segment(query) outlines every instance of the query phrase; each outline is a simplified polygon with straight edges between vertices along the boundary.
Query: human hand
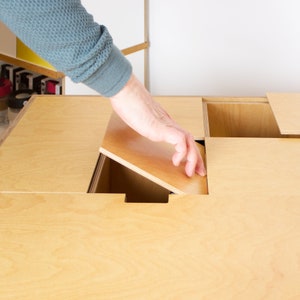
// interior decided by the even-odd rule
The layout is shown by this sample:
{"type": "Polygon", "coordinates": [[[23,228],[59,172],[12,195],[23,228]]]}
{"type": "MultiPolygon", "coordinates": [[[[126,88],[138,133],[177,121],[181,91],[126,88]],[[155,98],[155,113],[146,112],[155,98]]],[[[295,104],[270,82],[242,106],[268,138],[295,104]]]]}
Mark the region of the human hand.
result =
{"type": "Polygon", "coordinates": [[[179,126],[158,103],[154,101],[150,94],[133,74],[122,90],[110,99],[112,106],[115,111],[127,125],[143,136],[155,142],[163,141],[174,145],[175,152],[172,158],[173,163],[176,167],[183,161],[185,160],[185,172],[190,178],[195,173],[205,177],[206,172],[203,160],[196,145],[192,135],[179,126]]]}

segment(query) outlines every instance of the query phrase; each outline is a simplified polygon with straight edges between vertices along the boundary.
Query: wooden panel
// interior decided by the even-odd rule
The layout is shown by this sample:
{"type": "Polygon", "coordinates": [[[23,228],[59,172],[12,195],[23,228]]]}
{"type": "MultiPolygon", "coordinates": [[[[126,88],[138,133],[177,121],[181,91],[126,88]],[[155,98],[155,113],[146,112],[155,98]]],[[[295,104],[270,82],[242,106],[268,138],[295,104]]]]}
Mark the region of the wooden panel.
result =
{"type": "Polygon", "coordinates": [[[72,194],[0,194],[0,294],[2,299],[40,300],[90,299],[191,299],[300,299],[300,271],[299,262],[300,240],[299,232],[300,220],[300,206],[299,197],[248,197],[184,196],[170,197],[170,204],[143,204],[125,203],[123,197],[118,195],[72,194]]]}
{"type": "Polygon", "coordinates": [[[267,139],[257,138],[206,138],[206,145],[207,173],[208,178],[209,194],[214,195],[238,195],[243,198],[248,195],[296,195],[300,195],[299,183],[300,181],[300,158],[299,154],[300,144],[300,139],[283,139],[271,138],[267,139]]]}
{"type": "Polygon", "coordinates": [[[99,149],[111,111],[110,103],[105,99],[98,97],[52,96],[37,96],[0,148],[1,177],[6,180],[0,180],[0,191],[25,191],[84,192],[88,189],[98,157],[99,149]]]}
{"type": "MultiPolygon", "coordinates": [[[[174,151],[173,146],[165,143],[158,143],[152,142],[141,136],[126,125],[116,114],[112,114],[100,151],[106,156],[163,187],[175,193],[207,194],[206,178],[195,174],[192,178],[186,177],[184,169],[184,164],[178,167],[173,166],[171,159],[174,151]]],[[[204,147],[198,144],[202,157],[205,158],[204,147]]]]}
{"type": "Polygon", "coordinates": [[[7,63],[9,63],[17,66],[22,67],[28,70],[45,75],[54,79],[59,79],[64,77],[64,74],[60,72],[34,64],[28,61],[26,61],[13,57],[8,56],[0,53],[0,60],[4,61],[7,63]]]}
{"type": "Polygon", "coordinates": [[[205,135],[204,132],[203,114],[202,101],[201,97],[195,97],[173,96],[156,96],[153,98],[163,106],[171,117],[180,125],[188,131],[193,135],[195,140],[203,140],[205,135]]]}
{"type": "Polygon", "coordinates": [[[291,135],[295,134],[300,135],[300,94],[291,93],[287,94],[287,93],[284,94],[268,93],[267,96],[268,99],[282,134],[291,134],[291,135]]]}
{"type": "Polygon", "coordinates": [[[238,103],[234,102],[230,103],[224,101],[219,103],[211,102],[213,103],[206,103],[208,116],[209,128],[209,135],[213,137],[280,137],[280,133],[271,109],[268,103],[238,103]]]}

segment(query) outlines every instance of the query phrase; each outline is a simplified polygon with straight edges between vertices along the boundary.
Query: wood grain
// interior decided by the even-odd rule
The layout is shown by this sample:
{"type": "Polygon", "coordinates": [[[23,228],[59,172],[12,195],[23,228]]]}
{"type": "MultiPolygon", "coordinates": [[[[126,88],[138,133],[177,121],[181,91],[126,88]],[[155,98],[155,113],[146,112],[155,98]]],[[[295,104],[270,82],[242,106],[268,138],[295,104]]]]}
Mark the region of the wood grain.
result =
{"type": "Polygon", "coordinates": [[[268,103],[240,102],[228,102],[224,101],[219,103],[213,102],[206,102],[207,108],[209,127],[209,135],[213,137],[262,137],[266,138],[271,137],[281,137],[280,132],[269,104],[268,103]]]}
{"type": "MultiPolygon", "coordinates": [[[[108,125],[104,139],[100,148],[100,152],[106,156],[137,173],[174,193],[207,194],[207,187],[206,178],[195,174],[192,178],[186,177],[184,169],[184,164],[178,167],[173,166],[171,159],[174,151],[173,146],[165,143],[155,143],[141,136],[125,124],[116,114],[112,114],[111,118],[108,125]]],[[[205,160],[204,146],[198,145],[200,151],[205,160]]]]}
{"type": "Polygon", "coordinates": [[[99,149],[111,111],[109,101],[100,97],[64,96],[37,96],[32,102],[24,114],[0,147],[0,160],[1,170],[0,191],[64,192],[87,192],[98,157],[99,149]]]}
{"type": "Polygon", "coordinates": [[[122,195],[70,194],[0,194],[0,299],[19,300],[46,300],[140,299],[298,299],[300,295],[300,268],[299,264],[300,244],[299,228],[300,224],[300,206],[299,197],[236,196],[171,196],[169,204],[145,204],[125,203],[122,195]]]}
{"type": "Polygon", "coordinates": [[[300,135],[300,93],[267,93],[267,97],[279,126],[280,130],[282,134],[300,135]]]}
{"type": "Polygon", "coordinates": [[[300,178],[300,158],[299,154],[300,144],[300,139],[283,138],[206,138],[206,153],[209,191],[210,195],[238,195],[242,198],[248,195],[263,195],[267,196],[286,195],[296,195],[300,196],[300,190],[299,186],[300,178]]]}
{"type": "Polygon", "coordinates": [[[154,100],[158,102],[179,125],[188,131],[193,135],[195,140],[203,140],[205,135],[204,133],[203,110],[201,97],[183,96],[153,96],[154,100]]]}
{"type": "Polygon", "coordinates": [[[0,53],[0,60],[4,61],[7,63],[21,67],[26,69],[30,71],[45,75],[54,79],[62,79],[64,76],[64,74],[55,70],[51,69],[38,65],[32,63],[21,59],[5,55],[0,53]]]}
{"type": "Polygon", "coordinates": [[[146,40],[145,42],[135,45],[132,46],[124,49],[122,49],[122,53],[125,55],[127,55],[143,50],[147,49],[149,46],[148,42],[146,40]]]}

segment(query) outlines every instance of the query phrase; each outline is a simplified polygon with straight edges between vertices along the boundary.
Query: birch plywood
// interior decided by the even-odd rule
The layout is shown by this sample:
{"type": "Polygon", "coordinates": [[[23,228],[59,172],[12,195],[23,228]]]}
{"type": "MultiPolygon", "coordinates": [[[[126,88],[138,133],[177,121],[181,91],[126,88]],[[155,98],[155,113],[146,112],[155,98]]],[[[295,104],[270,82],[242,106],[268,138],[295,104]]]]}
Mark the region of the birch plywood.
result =
{"type": "Polygon", "coordinates": [[[166,96],[157,96],[153,98],[164,107],[170,116],[180,125],[188,131],[193,135],[195,140],[203,140],[205,135],[204,133],[203,112],[202,98],[198,97],[192,97],[174,96],[170,97],[166,96]]]}
{"type": "Polygon", "coordinates": [[[218,102],[206,103],[208,116],[209,130],[209,136],[214,137],[280,137],[280,132],[269,104],[267,103],[251,102],[247,103],[229,102],[218,102]]]}
{"type": "MultiPolygon", "coordinates": [[[[107,130],[100,149],[101,153],[124,166],[134,171],[142,176],[175,193],[206,194],[207,192],[206,178],[195,174],[192,178],[188,178],[185,174],[183,164],[178,167],[173,166],[171,158],[174,151],[173,146],[165,143],[158,143],[152,142],[138,134],[126,125],[116,114],[112,114],[107,130]]],[[[198,145],[203,157],[205,157],[203,146],[198,145]]]]}
{"type": "Polygon", "coordinates": [[[0,299],[42,300],[120,299],[223,299],[298,299],[300,295],[300,269],[299,264],[300,242],[299,230],[300,222],[300,206],[299,197],[259,197],[191,196],[170,196],[169,204],[126,204],[121,195],[69,194],[42,194],[0,194],[0,299]]]}
{"type": "Polygon", "coordinates": [[[99,97],[49,96],[36,96],[20,120],[0,148],[0,160],[1,170],[0,191],[66,192],[86,192],[88,188],[98,157],[98,152],[111,111],[110,105],[106,100],[99,97]]]}
{"type": "Polygon", "coordinates": [[[300,178],[300,139],[268,138],[269,139],[255,138],[206,138],[206,153],[209,193],[212,195],[238,195],[242,198],[248,195],[258,196],[259,195],[273,196],[280,195],[296,195],[300,196],[300,190],[299,186],[300,178]]]}
{"type": "Polygon", "coordinates": [[[286,93],[284,94],[268,93],[267,96],[268,99],[282,134],[299,135],[300,133],[300,94],[286,93]]]}

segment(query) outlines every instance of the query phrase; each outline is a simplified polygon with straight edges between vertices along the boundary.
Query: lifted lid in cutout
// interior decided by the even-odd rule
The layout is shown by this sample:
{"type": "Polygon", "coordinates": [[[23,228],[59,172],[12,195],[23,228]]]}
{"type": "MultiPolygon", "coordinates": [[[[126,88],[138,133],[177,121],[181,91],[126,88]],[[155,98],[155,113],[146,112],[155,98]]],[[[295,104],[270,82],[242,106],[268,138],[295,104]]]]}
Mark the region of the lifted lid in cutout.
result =
{"type": "Polygon", "coordinates": [[[296,135],[300,135],[300,93],[267,93],[267,97],[274,114],[275,118],[277,122],[281,133],[283,134],[296,135]]]}
{"type": "MultiPolygon", "coordinates": [[[[173,146],[166,143],[161,143],[153,142],[141,136],[128,126],[114,113],[113,113],[109,122],[105,136],[101,147],[100,152],[113,160],[123,165],[144,177],[156,183],[172,192],[179,194],[187,193],[192,194],[207,194],[207,179],[196,174],[192,178],[186,177],[183,163],[178,167],[173,166],[171,159],[174,151],[173,146]]],[[[197,144],[203,158],[205,154],[203,145],[197,144]]]]}

